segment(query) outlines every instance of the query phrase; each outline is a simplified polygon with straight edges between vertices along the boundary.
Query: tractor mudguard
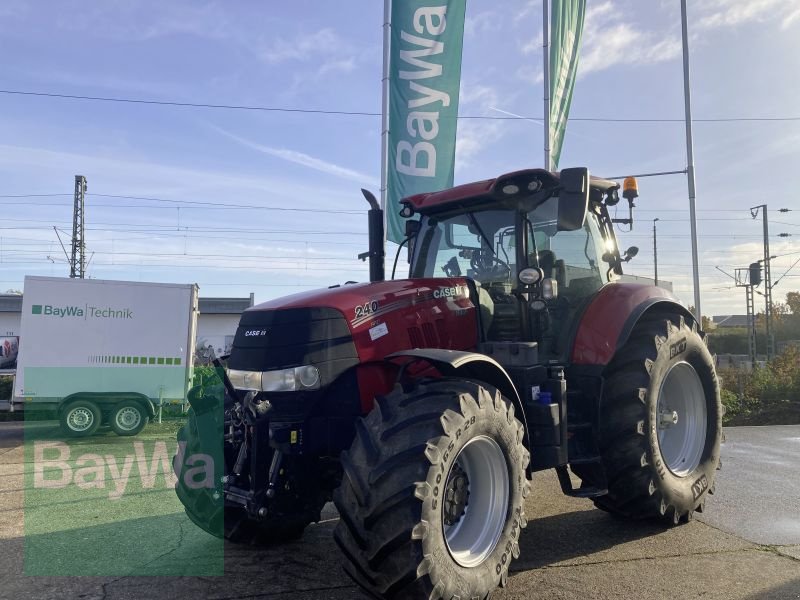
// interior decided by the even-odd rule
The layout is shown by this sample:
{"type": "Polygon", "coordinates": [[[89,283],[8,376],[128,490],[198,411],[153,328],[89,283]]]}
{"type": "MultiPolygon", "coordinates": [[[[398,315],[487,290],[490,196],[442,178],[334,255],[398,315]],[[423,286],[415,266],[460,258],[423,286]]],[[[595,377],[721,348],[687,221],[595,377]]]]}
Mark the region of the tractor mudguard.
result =
{"type": "Polygon", "coordinates": [[[683,306],[667,291],[659,287],[624,283],[613,283],[605,286],[599,291],[581,318],[577,331],[571,354],[571,363],[575,365],[606,365],[611,361],[617,350],[625,344],[638,321],[648,312],[652,310],[664,311],[683,316],[689,324],[696,320],[689,310],[683,306]]]}
{"type": "Polygon", "coordinates": [[[522,422],[525,429],[525,442],[528,447],[529,430],[525,412],[521,399],[510,377],[503,367],[492,358],[483,354],[473,352],[442,349],[423,348],[400,351],[387,356],[387,360],[404,357],[424,359],[430,363],[445,377],[456,377],[477,380],[495,387],[507,398],[512,402],[518,419],[522,422]]]}
{"type": "Polygon", "coordinates": [[[519,395],[511,379],[503,367],[492,358],[483,354],[472,352],[430,348],[420,348],[400,351],[386,356],[387,360],[403,357],[420,358],[425,360],[436,366],[443,377],[461,377],[479,380],[494,386],[516,404],[521,404],[519,395]]]}

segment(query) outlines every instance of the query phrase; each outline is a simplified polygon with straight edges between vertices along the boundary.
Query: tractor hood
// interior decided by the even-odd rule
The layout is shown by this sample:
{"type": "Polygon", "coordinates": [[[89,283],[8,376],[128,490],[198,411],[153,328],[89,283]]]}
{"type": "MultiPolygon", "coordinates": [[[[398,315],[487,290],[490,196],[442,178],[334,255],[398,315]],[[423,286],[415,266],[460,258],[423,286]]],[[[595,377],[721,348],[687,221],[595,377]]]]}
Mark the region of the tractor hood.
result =
{"type": "Polygon", "coordinates": [[[262,303],[245,311],[242,315],[228,364],[233,369],[260,371],[285,368],[307,364],[322,365],[323,382],[341,372],[342,368],[361,362],[377,361],[396,351],[417,347],[433,347],[455,349],[473,349],[477,342],[477,322],[469,284],[466,278],[437,278],[386,281],[370,283],[348,284],[296,294],[262,303]]]}

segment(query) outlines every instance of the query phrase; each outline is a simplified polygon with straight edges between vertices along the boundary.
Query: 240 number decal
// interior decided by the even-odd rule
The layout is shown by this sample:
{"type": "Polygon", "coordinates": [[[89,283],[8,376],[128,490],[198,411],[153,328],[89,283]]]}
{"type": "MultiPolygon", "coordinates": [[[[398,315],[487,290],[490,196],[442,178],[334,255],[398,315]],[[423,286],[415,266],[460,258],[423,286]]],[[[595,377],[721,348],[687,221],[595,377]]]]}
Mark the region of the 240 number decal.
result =
{"type": "Polygon", "coordinates": [[[379,304],[377,300],[373,300],[362,305],[355,306],[355,319],[359,319],[374,313],[378,310],[379,304]]]}

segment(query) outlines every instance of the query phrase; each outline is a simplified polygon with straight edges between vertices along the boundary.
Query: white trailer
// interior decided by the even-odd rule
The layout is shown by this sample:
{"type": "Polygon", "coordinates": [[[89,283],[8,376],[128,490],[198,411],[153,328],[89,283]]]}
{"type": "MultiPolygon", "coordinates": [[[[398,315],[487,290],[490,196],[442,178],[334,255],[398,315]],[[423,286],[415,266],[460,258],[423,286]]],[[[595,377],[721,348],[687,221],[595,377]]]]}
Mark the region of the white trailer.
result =
{"type": "Polygon", "coordinates": [[[25,278],[15,396],[24,402],[26,410],[39,409],[55,410],[66,433],[73,435],[91,435],[102,424],[108,424],[120,435],[134,435],[140,431],[162,403],[184,402],[191,379],[198,309],[196,284],[170,284],[29,276],[25,278]]]}

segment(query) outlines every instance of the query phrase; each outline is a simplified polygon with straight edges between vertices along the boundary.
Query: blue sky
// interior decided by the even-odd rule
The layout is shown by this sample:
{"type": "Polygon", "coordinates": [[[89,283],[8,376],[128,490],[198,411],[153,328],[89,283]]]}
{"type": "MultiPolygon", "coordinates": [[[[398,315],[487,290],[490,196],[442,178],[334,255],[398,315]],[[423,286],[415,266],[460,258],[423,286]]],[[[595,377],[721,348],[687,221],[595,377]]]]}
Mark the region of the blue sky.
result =
{"type": "MultiPolygon", "coordinates": [[[[74,174],[87,176],[87,242],[91,277],[198,283],[204,296],[245,296],[254,291],[257,302],[311,287],[367,278],[367,268],[354,257],[366,249],[366,218],[360,186],[378,191],[380,175],[380,119],[374,116],[297,114],[108,103],[0,94],[0,169],[4,195],[60,194],[64,195],[0,199],[0,289],[21,288],[24,274],[64,276],[68,269],[53,226],[70,231],[74,174]]],[[[0,6],[0,89],[185,102],[375,112],[380,110],[382,3],[376,0],[257,2],[4,1],[0,6]]],[[[769,203],[773,253],[773,281],[800,258],[800,121],[695,123],[695,146],[703,308],[706,314],[744,313],[744,293],[714,267],[729,271],[761,257],[761,221],[750,219],[749,206],[769,203]],[[781,206],[798,211],[779,215],[781,206]]],[[[797,106],[800,53],[800,0],[689,0],[694,116],[699,119],[737,117],[800,117],[797,106]]],[[[589,0],[584,45],[571,117],[682,118],[683,112],[679,1],[589,0]]],[[[504,112],[539,118],[542,112],[541,2],[468,0],[462,70],[461,115],[504,116],[504,112]]],[[[568,128],[560,166],[588,166],[593,174],[608,176],[681,169],[686,165],[683,124],[573,121],[568,128]]],[[[642,248],[628,271],[652,277],[652,219],[659,217],[659,277],[673,281],[677,295],[688,304],[692,302],[688,210],[684,176],[641,179],[635,231],[619,234],[621,245],[642,248]]],[[[535,121],[460,120],[455,181],[461,183],[542,164],[542,127],[535,121]]],[[[800,264],[774,290],[776,301],[800,285],[800,264]]]]}

